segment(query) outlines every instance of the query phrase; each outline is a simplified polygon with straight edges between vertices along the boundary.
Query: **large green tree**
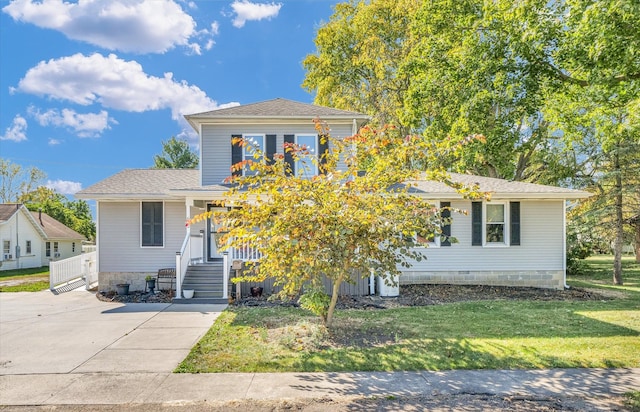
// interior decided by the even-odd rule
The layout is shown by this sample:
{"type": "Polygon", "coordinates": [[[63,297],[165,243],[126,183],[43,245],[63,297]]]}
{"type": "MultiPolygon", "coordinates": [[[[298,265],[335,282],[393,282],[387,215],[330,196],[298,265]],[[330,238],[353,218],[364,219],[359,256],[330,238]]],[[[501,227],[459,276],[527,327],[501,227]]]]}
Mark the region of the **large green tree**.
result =
{"type": "MultiPolygon", "coordinates": [[[[407,82],[396,120],[403,126],[424,131],[428,139],[457,141],[470,133],[483,133],[487,143],[469,152],[460,160],[443,158],[445,166],[485,175],[544,183],[583,184],[596,187],[598,179],[612,182],[602,185],[609,200],[605,209],[614,224],[610,236],[615,245],[614,282],[621,283],[620,255],[625,217],[625,194],[635,188],[622,176],[625,170],[633,170],[638,161],[638,113],[640,90],[640,4],[635,0],[574,0],[559,2],[536,0],[513,1],[509,0],[435,0],[420,3],[416,13],[407,13],[404,27],[400,16],[388,22],[399,24],[388,29],[398,35],[397,44],[410,44],[392,61],[379,57],[392,67],[376,82],[377,88],[395,90],[397,81],[407,82]]],[[[318,53],[308,58],[306,87],[317,91],[317,100],[321,102],[331,96],[340,108],[339,94],[350,90],[358,98],[357,88],[371,92],[371,76],[353,64],[363,59],[342,59],[343,69],[336,68],[350,86],[345,91],[328,81],[319,81],[321,61],[332,59],[332,51],[345,56],[343,42],[334,43],[321,32],[317,36],[318,53]]],[[[347,26],[366,10],[381,6],[389,7],[389,0],[372,0],[350,4],[351,17],[347,19],[338,13],[325,27],[347,26]]],[[[370,35],[349,46],[375,60],[376,48],[367,47],[369,38],[381,37],[386,28],[376,25],[374,19],[360,21],[370,35]]],[[[363,100],[364,112],[376,111],[375,106],[363,100]]]]}
{"type": "MultiPolygon", "coordinates": [[[[242,139],[236,139],[235,143],[254,153],[253,158],[234,165],[232,169],[245,172],[227,179],[234,185],[226,195],[228,204],[235,206],[230,211],[212,214],[221,223],[222,243],[230,247],[244,248],[249,245],[259,251],[260,257],[244,280],[260,281],[272,277],[285,295],[296,295],[306,286],[310,286],[301,299],[301,303],[323,317],[327,326],[331,326],[340,285],[358,275],[368,277],[371,271],[393,283],[394,275],[400,275],[399,265],[408,266],[412,259],[420,260],[423,254],[415,247],[421,239],[440,235],[442,224],[440,211],[424,199],[412,193],[407,182],[419,178],[420,173],[410,166],[411,160],[421,156],[420,164],[431,164],[442,152],[436,147],[427,147],[419,136],[402,136],[396,128],[373,129],[365,128],[356,135],[343,141],[331,138],[324,127],[318,123],[321,144],[329,144],[333,149],[318,158],[302,146],[290,144],[285,147],[286,154],[262,161],[264,155],[242,139]],[[327,296],[319,289],[324,276],[330,280],[332,287],[331,297],[327,296]],[[296,164],[296,174],[292,173],[291,164],[296,164]],[[341,159],[347,168],[339,166],[341,159]]],[[[195,220],[212,215],[204,213],[195,220]]],[[[431,174],[444,180],[443,174],[431,174]]]]}
{"type": "Polygon", "coordinates": [[[158,169],[192,169],[197,167],[199,162],[198,154],[190,148],[189,144],[186,140],[178,139],[173,135],[168,141],[163,141],[162,144],[163,148],[162,153],[154,156],[154,164],[153,168],[158,169]]]}

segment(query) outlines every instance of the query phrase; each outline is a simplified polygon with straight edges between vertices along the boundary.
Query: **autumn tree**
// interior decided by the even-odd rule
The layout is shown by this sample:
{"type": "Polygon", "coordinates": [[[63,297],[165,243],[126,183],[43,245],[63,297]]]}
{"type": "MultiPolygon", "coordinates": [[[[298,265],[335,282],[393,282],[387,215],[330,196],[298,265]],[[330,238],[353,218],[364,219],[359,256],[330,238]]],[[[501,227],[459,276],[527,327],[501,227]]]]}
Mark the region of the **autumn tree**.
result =
{"type": "MultiPolygon", "coordinates": [[[[327,326],[331,326],[340,286],[344,282],[355,281],[354,276],[368,277],[372,271],[390,282],[400,273],[399,266],[409,266],[411,261],[423,259],[420,249],[415,249],[419,239],[428,239],[441,235],[441,211],[411,191],[409,182],[422,176],[415,168],[409,167],[410,159],[422,157],[421,163],[428,163],[438,157],[438,151],[426,146],[419,136],[402,136],[398,130],[390,127],[377,130],[365,127],[355,136],[342,140],[333,139],[318,122],[320,145],[327,144],[333,149],[318,157],[303,146],[287,144],[284,155],[278,154],[269,160],[248,141],[237,138],[234,143],[254,153],[252,158],[231,166],[234,170],[245,172],[227,179],[233,186],[226,195],[227,203],[234,206],[230,211],[212,214],[221,223],[222,244],[240,248],[250,245],[261,253],[258,261],[241,280],[258,281],[273,277],[285,296],[294,296],[304,290],[301,304],[322,317],[327,326]],[[329,297],[320,288],[323,277],[329,278],[332,286],[329,297]]],[[[444,180],[444,174],[431,173],[444,180]]],[[[203,214],[197,220],[211,215],[203,214]]]]}
{"type": "Polygon", "coordinates": [[[162,153],[154,156],[154,164],[153,168],[158,169],[192,169],[197,167],[199,162],[198,154],[191,149],[188,142],[185,140],[177,139],[174,135],[167,141],[163,141],[162,144],[163,148],[162,153]]]}

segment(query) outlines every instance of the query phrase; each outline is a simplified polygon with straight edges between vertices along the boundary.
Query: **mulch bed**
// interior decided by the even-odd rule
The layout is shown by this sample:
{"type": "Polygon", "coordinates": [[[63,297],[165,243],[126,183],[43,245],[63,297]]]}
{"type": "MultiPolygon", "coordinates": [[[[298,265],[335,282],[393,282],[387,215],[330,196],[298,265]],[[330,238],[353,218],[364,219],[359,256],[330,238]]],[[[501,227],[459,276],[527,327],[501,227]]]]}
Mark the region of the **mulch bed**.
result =
{"type": "MultiPolygon", "coordinates": [[[[397,297],[359,296],[344,296],[340,297],[337,305],[338,309],[380,309],[400,307],[424,306],[466,301],[497,300],[571,301],[582,301],[609,300],[610,298],[591,290],[579,288],[573,288],[566,290],[559,290],[522,287],[442,285],[407,285],[401,287],[401,295],[397,297]]],[[[154,295],[140,291],[133,291],[128,295],[118,295],[114,292],[101,292],[95,293],[99,300],[107,302],[134,303],[171,303],[171,296],[166,291],[157,291],[154,295]]],[[[280,306],[299,307],[297,301],[293,300],[287,301],[270,299],[264,297],[246,297],[233,303],[235,306],[256,307],[273,307],[280,306]]]]}
{"type": "MultiPolygon", "coordinates": [[[[578,288],[573,288],[565,290],[544,289],[528,287],[478,286],[448,285],[405,285],[400,288],[400,296],[396,297],[364,296],[340,296],[337,306],[338,309],[381,309],[403,307],[436,305],[456,302],[490,300],[525,300],[548,301],[584,301],[607,300],[611,299],[594,291],[578,288]]],[[[300,306],[294,301],[270,300],[264,297],[247,297],[233,303],[237,306],[258,306],[262,307],[285,306],[300,306]]]]}
{"type": "Polygon", "coordinates": [[[172,299],[168,292],[162,291],[156,291],[154,294],[146,293],[142,291],[132,291],[127,295],[119,295],[112,291],[108,292],[102,291],[96,292],[96,297],[100,300],[106,302],[129,303],[170,303],[172,299]]]}

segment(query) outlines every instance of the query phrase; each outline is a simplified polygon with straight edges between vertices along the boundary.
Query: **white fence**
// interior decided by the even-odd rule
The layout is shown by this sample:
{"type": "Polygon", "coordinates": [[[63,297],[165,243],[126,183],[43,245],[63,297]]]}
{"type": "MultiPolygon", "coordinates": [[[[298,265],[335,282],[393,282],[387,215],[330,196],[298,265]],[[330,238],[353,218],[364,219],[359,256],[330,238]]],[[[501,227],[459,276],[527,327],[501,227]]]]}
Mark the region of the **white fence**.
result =
{"type": "Polygon", "coordinates": [[[61,285],[70,283],[71,281],[80,279],[85,280],[86,288],[90,289],[92,284],[96,283],[98,279],[96,260],[97,251],[96,252],[84,253],[67,259],[50,262],[50,289],[53,290],[61,285]]]}

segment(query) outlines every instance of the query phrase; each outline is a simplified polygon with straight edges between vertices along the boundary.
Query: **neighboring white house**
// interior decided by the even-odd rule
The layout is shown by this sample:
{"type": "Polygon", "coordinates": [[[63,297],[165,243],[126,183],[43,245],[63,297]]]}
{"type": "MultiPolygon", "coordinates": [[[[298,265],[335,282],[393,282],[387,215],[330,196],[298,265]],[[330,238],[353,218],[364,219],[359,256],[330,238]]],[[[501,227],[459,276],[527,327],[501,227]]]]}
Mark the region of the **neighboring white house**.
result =
{"type": "Polygon", "coordinates": [[[68,258],[82,253],[82,243],[85,237],[64,225],[60,222],[45,213],[39,212],[30,212],[23,204],[0,204],[0,239],[2,246],[2,252],[0,256],[0,270],[4,270],[45,266],[51,261],[68,258]]]}
{"type": "MultiPolygon", "coordinates": [[[[97,246],[100,289],[113,289],[116,283],[127,282],[139,289],[144,288],[144,276],[156,274],[159,268],[175,267],[178,273],[178,290],[189,283],[197,292],[202,285],[202,276],[191,272],[196,262],[209,263],[212,270],[211,276],[220,278],[220,285],[210,287],[210,295],[202,292],[200,296],[227,297],[231,261],[249,259],[248,251],[232,250],[228,255],[220,253],[216,245],[216,231],[210,221],[186,227],[186,220],[207,210],[228,206],[224,197],[227,188],[222,181],[231,174],[230,167],[250,154],[230,142],[235,136],[250,139],[269,157],[276,153],[282,153],[285,142],[302,142],[318,153],[332,148],[320,145],[313,121],[317,117],[329,124],[333,138],[352,136],[368,119],[367,115],[280,99],[191,115],[185,117],[200,136],[200,170],[125,170],[77,193],[77,198],[97,200],[97,246]]],[[[400,283],[442,283],[534,286],[559,289],[565,286],[565,204],[567,200],[588,197],[588,193],[575,190],[453,173],[452,180],[468,184],[477,182],[481,191],[492,192],[491,201],[471,202],[443,183],[420,181],[415,189],[416,193],[440,205],[465,210],[468,214],[454,214],[452,223],[444,232],[458,239],[458,243],[436,242],[424,251],[428,258],[405,270],[400,283]]]]}

